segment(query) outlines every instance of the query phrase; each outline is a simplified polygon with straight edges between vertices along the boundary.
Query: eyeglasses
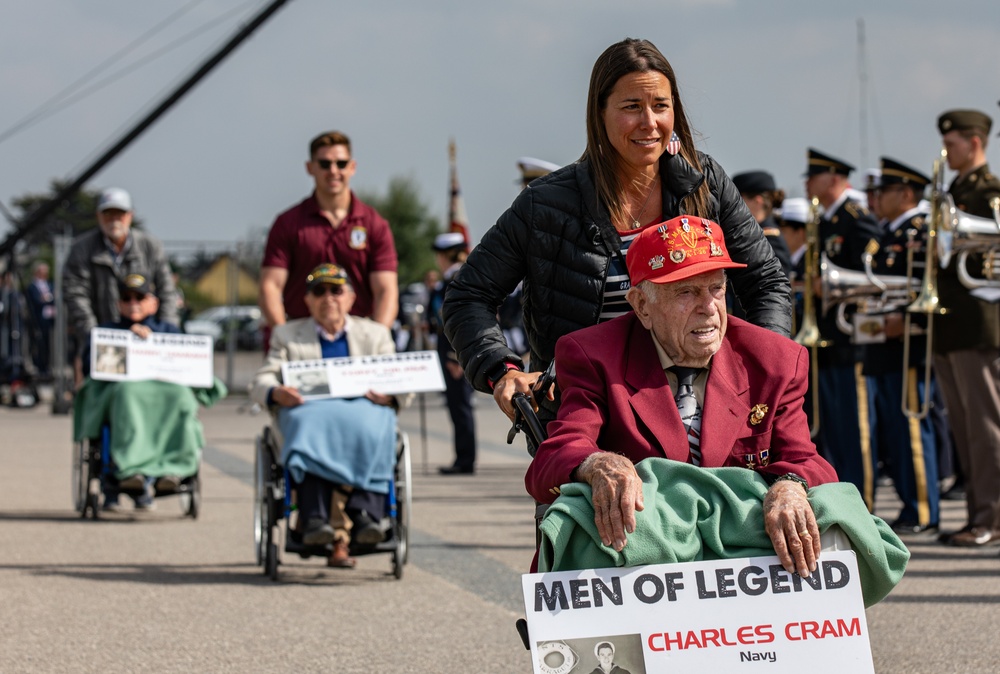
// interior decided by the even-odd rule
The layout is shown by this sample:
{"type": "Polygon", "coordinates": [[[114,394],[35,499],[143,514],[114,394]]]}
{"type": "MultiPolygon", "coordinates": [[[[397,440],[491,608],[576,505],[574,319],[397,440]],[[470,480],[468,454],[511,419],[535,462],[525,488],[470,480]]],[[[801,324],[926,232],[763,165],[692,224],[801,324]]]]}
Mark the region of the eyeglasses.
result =
{"type": "Polygon", "coordinates": [[[329,160],[327,159],[317,159],[316,162],[319,167],[323,170],[329,170],[334,163],[339,170],[345,170],[349,165],[351,161],[350,159],[329,160]]]}
{"type": "Polygon", "coordinates": [[[133,293],[126,293],[120,298],[123,303],[142,302],[146,297],[146,295],[141,295],[133,293]]]}
{"type": "Polygon", "coordinates": [[[344,285],[339,285],[321,284],[312,288],[310,291],[313,296],[319,298],[324,296],[328,293],[335,296],[341,295],[344,291],[344,285]]]}

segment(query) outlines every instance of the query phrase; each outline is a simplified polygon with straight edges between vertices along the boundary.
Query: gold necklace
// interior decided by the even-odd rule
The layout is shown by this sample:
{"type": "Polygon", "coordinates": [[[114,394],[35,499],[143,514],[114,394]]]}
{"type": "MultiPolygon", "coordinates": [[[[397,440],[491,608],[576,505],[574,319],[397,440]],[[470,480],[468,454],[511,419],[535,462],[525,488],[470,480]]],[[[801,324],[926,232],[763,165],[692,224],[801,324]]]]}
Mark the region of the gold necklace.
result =
{"type": "Polygon", "coordinates": [[[632,220],[631,229],[634,230],[641,227],[640,219],[641,219],[647,205],[656,186],[657,180],[655,177],[653,183],[650,188],[646,198],[637,217],[632,216],[630,211],[628,214],[632,220]]]}

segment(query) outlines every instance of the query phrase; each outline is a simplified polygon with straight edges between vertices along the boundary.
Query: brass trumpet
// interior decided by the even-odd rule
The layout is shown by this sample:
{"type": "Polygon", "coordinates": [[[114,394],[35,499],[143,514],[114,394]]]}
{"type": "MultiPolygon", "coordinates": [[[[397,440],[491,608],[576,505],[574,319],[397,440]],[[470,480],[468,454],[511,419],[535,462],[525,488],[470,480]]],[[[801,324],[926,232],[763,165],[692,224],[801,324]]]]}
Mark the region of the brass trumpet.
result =
{"type": "Polygon", "coordinates": [[[804,274],[803,305],[802,325],[794,337],[794,341],[810,350],[810,364],[813,414],[812,416],[811,437],[816,437],[820,429],[818,358],[818,349],[829,345],[828,341],[821,336],[817,320],[813,287],[820,270],[819,243],[819,199],[813,196],[811,203],[809,220],[806,224],[806,249],[803,262],[804,274]]]}
{"type": "MultiPolygon", "coordinates": [[[[919,293],[914,301],[908,305],[905,314],[903,340],[904,344],[902,382],[901,410],[908,418],[922,420],[928,415],[932,401],[930,397],[932,373],[933,320],[935,315],[945,315],[948,310],[941,305],[937,287],[937,271],[938,265],[935,256],[938,246],[937,237],[943,226],[944,204],[947,196],[944,186],[944,171],[946,151],[942,149],[940,158],[934,162],[932,176],[931,211],[925,247],[926,254],[923,278],[919,293]],[[910,383],[909,364],[911,333],[911,318],[913,314],[924,314],[927,318],[924,380],[925,384],[925,395],[918,408],[914,409],[909,403],[907,395],[910,383]]],[[[909,246],[907,256],[908,278],[912,277],[913,263],[913,247],[909,246]]]]}

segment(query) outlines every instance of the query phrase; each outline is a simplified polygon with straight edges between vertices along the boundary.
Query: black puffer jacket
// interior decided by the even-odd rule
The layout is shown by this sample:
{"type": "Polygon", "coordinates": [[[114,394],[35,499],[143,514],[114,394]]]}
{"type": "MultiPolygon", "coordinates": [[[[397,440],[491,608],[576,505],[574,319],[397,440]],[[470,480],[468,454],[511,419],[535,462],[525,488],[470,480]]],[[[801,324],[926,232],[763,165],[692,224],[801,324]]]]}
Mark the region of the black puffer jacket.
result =
{"type": "MultiPolygon", "coordinates": [[[[618,252],[621,240],[598,197],[586,160],[564,167],[538,180],[520,194],[473,251],[448,290],[443,307],[444,327],[473,386],[480,391],[490,391],[485,374],[503,360],[520,365],[522,360],[508,348],[496,318],[497,308],[523,278],[524,323],[531,354],[531,371],[543,371],[554,356],[555,343],[563,334],[598,323],[610,258],[618,252]]],[[[751,322],[787,336],[791,328],[790,286],[761,229],[748,210],[731,180],[710,156],[698,154],[706,174],[697,171],[679,155],[661,158],[663,216],[665,220],[686,213],[682,201],[707,178],[711,187],[713,219],[722,225],[729,254],[735,261],[749,263],[749,268],[728,270],[728,276],[751,322]]]]}

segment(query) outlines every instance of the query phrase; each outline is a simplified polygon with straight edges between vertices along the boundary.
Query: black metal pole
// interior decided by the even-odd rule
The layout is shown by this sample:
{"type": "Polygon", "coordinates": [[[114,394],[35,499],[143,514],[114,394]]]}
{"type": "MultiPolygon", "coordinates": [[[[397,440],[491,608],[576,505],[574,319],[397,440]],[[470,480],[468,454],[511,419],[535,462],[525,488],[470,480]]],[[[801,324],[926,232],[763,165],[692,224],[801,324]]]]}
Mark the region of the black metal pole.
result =
{"type": "Polygon", "coordinates": [[[158,106],[131,129],[119,140],[54,197],[40,206],[25,219],[0,245],[0,257],[11,253],[18,242],[33,229],[37,227],[65,201],[77,192],[82,185],[113,159],[165,113],[289,0],[274,0],[241,29],[214,54],[205,61],[198,69],[163,100],[158,106]]]}

